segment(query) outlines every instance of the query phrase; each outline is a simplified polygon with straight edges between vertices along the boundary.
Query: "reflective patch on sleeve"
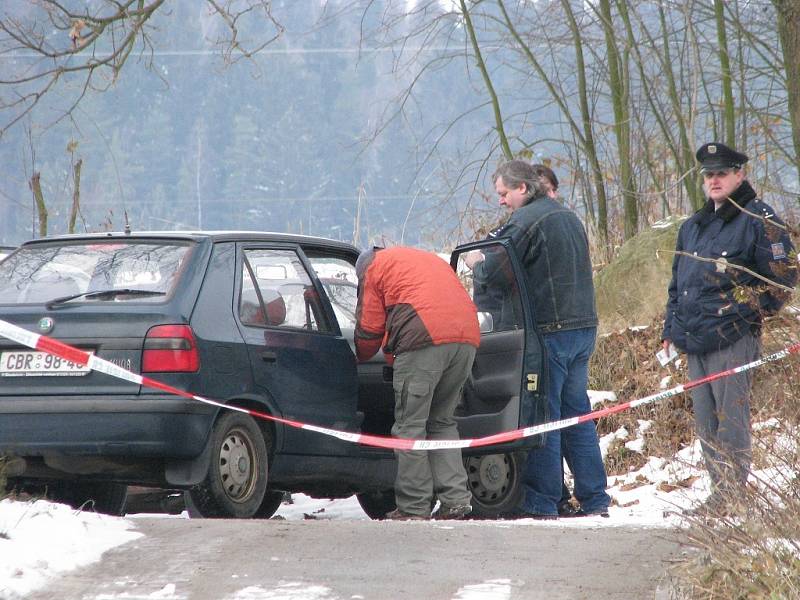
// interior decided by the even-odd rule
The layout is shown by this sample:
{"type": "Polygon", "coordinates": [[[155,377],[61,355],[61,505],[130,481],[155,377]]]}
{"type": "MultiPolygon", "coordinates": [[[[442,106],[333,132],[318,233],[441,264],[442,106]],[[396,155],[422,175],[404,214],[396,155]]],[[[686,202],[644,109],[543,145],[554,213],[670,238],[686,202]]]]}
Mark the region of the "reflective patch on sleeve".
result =
{"type": "Polygon", "coordinates": [[[783,243],[772,243],[771,246],[772,255],[774,260],[784,259],[786,256],[783,243]]]}

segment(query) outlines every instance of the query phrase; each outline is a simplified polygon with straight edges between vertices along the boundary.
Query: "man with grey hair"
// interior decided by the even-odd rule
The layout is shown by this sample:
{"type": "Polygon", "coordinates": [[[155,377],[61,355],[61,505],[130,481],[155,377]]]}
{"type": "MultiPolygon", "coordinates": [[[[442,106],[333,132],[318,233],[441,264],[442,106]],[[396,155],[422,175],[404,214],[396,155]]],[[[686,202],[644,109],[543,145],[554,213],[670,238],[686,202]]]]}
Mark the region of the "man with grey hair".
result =
{"type": "MultiPolygon", "coordinates": [[[[532,300],[530,310],[543,337],[548,356],[548,403],[551,420],[570,418],[589,413],[591,409],[587,392],[589,359],[594,349],[597,321],[587,235],[577,215],[550,197],[540,175],[533,166],[523,160],[511,160],[500,165],[493,177],[501,205],[512,213],[508,223],[495,234],[497,238],[509,237],[525,271],[527,288],[532,300]]],[[[605,491],[607,481],[594,423],[585,422],[560,431],[547,433],[543,447],[530,450],[523,480],[525,494],[521,506],[507,518],[557,519],[562,487],[562,435],[564,439],[564,452],[575,478],[575,496],[581,508],[571,516],[599,515],[606,516],[610,498],[605,491]]],[[[474,270],[474,280],[480,284],[492,279],[492,262],[478,250],[467,254],[466,264],[474,270]]]]}

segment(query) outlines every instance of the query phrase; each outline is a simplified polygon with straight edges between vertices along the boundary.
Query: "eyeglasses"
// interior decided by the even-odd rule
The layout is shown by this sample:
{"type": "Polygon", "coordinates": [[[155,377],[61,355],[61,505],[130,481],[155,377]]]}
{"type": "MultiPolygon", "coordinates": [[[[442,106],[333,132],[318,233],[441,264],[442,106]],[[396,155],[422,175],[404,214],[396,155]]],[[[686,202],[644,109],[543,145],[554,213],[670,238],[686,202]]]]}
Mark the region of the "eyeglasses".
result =
{"type": "Polygon", "coordinates": [[[736,169],[730,168],[725,169],[721,169],[716,171],[705,171],[702,173],[704,180],[709,180],[715,177],[715,176],[721,178],[726,176],[736,169]]]}

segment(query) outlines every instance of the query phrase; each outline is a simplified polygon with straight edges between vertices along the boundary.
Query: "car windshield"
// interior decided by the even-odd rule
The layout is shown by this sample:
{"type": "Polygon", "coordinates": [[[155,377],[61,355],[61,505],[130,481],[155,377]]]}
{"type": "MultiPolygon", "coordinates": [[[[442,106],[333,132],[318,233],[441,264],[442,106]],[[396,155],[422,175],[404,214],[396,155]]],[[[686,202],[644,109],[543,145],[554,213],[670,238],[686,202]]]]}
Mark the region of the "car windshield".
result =
{"type": "Polygon", "coordinates": [[[87,241],[24,246],[15,254],[0,264],[0,304],[41,303],[54,302],[65,307],[71,303],[103,302],[150,303],[164,301],[164,296],[169,296],[175,287],[181,269],[193,244],[182,241],[167,241],[149,242],[116,239],[107,241],[87,241]]]}

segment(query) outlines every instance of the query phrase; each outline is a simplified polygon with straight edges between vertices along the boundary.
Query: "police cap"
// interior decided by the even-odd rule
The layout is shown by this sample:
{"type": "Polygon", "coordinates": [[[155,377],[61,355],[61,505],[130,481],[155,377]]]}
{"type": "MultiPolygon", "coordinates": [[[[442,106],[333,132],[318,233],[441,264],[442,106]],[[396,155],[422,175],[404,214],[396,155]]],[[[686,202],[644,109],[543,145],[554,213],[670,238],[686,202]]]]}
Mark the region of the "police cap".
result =
{"type": "Polygon", "coordinates": [[[749,159],[747,155],[739,152],[719,142],[711,142],[703,145],[699,148],[696,154],[696,158],[700,165],[700,171],[703,172],[734,168],[738,169],[742,168],[749,159]]]}

